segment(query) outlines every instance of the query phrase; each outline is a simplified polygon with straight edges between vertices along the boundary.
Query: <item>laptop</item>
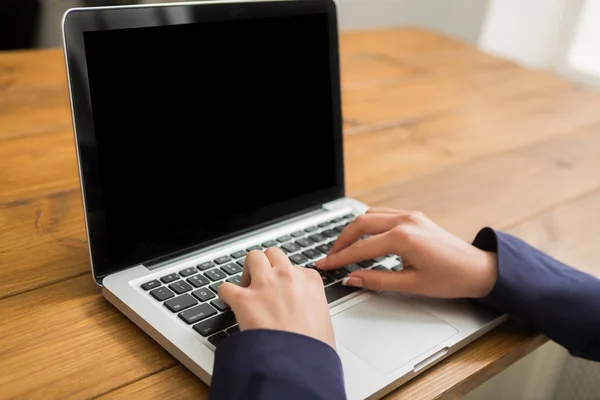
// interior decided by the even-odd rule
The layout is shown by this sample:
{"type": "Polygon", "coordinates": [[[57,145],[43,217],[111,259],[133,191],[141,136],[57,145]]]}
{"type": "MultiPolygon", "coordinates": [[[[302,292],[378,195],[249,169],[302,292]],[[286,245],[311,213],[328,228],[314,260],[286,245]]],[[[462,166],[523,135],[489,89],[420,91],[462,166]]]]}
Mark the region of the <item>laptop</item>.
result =
{"type": "MultiPolygon", "coordinates": [[[[278,246],[286,252],[294,264],[308,268],[328,251],[343,228],[369,206],[345,196],[337,16],[336,3],[326,0],[175,3],[70,9],[63,17],[64,46],[92,275],[107,299],[209,386],[216,347],[222,338],[239,333],[233,312],[218,298],[218,286],[226,281],[239,284],[245,256],[250,250],[278,246]]],[[[465,300],[445,301],[391,293],[373,293],[340,285],[347,272],[361,268],[402,269],[401,257],[389,255],[321,274],[332,317],[348,399],[380,398],[499,324],[505,317],[465,300]]]]}

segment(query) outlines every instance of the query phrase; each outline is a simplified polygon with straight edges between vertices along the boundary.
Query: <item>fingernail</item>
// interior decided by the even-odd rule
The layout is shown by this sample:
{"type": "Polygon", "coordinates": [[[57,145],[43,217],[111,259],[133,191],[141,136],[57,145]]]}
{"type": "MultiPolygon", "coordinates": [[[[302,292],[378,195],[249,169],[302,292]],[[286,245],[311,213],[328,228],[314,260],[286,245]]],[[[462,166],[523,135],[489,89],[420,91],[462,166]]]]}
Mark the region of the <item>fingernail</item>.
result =
{"type": "Polygon", "coordinates": [[[345,277],[342,281],[342,285],[346,286],[359,287],[363,287],[363,280],[359,278],[355,277],[345,277]]]}
{"type": "Polygon", "coordinates": [[[326,263],[326,258],[322,258],[322,259],[316,261],[315,264],[316,267],[319,268],[323,267],[326,263]]]}

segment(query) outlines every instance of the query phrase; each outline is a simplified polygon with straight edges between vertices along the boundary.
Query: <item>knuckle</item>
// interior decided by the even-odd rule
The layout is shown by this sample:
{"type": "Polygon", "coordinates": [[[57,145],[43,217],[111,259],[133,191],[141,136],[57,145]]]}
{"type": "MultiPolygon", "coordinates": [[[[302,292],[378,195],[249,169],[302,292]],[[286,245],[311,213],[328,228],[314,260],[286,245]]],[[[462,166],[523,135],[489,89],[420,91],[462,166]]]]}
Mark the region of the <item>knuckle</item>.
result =
{"type": "Polygon", "coordinates": [[[294,272],[295,267],[289,266],[280,266],[277,270],[278,277],[281,279],[282,278],[287,280],[291,280],[293,276],[295,271],[294,272]]]}
{"type": "Polygon", "coordinates": [[[366,214],[362,214],[358,216],[357,216],[351,224],[355,226],[363,226],[366,222],[368,218],[366,214]]]}
{"type": "Polygon", "coordinates": [[[409,214],[413,216],[413,218],[418,219],[423,219],[425,216],[422,211],[421,211],[415,210],[417,211],[411,211],[409,214]]]}
{"type": "Polygon", "coordinates": [[[320,276],[319,272],[314,269],[310,268],[312,269],[305,269],[305,275],[309,281],[313,284],[317,283],[322,284],[322,280],[320,276]]]}
{"type": "Polygon", "coordinates": [[[408,234],[406,229],[403,225],[399,225],[394,228],[393,228],[391,232],[393,239],[398,240],[404,240],[407,238],[408,234]]]}
{"type": "Polygon", "coordinates": [[[414,223],[419,222],[424,218],[424,214],[420,211],[409,211],[408,214],[409,220],[414,223]]]}

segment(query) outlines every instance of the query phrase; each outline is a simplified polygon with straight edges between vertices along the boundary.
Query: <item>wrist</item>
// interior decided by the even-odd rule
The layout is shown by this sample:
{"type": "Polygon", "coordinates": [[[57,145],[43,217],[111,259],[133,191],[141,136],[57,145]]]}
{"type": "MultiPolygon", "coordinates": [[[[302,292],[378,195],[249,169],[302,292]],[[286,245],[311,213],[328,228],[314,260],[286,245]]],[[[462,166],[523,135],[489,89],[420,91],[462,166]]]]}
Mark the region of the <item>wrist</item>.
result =
{"type": "Polygon", "coordinates": [[[474,298],[480,298],[485,297],[489,295],[493,289],[498,279],[498,258],[496,253],[487,251],[480,250],[478,266],[478,275],[477,285],[475,289],[474,298]]]}

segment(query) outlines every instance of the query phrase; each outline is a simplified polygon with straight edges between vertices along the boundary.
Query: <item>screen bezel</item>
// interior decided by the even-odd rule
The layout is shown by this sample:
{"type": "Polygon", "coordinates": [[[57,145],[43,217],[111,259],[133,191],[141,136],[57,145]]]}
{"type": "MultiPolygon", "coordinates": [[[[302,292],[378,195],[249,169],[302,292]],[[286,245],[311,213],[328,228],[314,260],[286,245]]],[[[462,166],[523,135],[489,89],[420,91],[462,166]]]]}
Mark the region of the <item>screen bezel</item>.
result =
{"type": "Polygon", "coordinates": [[[63,34],[65,57],[77,156],[91,266],[94,278],[100,284],[104,276],[141,264],[148,264],[184,254],[232,237],[277,222],[345,196],[343,154],[340,77],[339,66],[337,12],[334,0],[269,1],[171,3],[159,5],[154,4],[111,7],[79,8],[68,10],[63,17],[63,34]],[[194,22],[247,18],[287,16],[318,13],[326,13],[328,21],[328,37],[330,52],[330,65],[333,119],[332,123],[333,129],[335,168],[335,186],[278,204],[287,211],[279,217],[261,221],[245,229],[196,245],[150,259],[141,260],[130,265],[116,266],[107,265],[103,255],[105,226],[103,218],[94,217],[93,210],[103,209],[100,180],[96,170],[89,165],[97,155],[84,42],[84,32],[103,30],[98,28],[98,19],[109,21],[111,29],[120,29],[174,25],[190,22],[181,18],[177,8],[182,8],[194,14],[194,22]],[[156,18],[157,12],[169,12],[170,22],[165,18],[156,18]]]}

